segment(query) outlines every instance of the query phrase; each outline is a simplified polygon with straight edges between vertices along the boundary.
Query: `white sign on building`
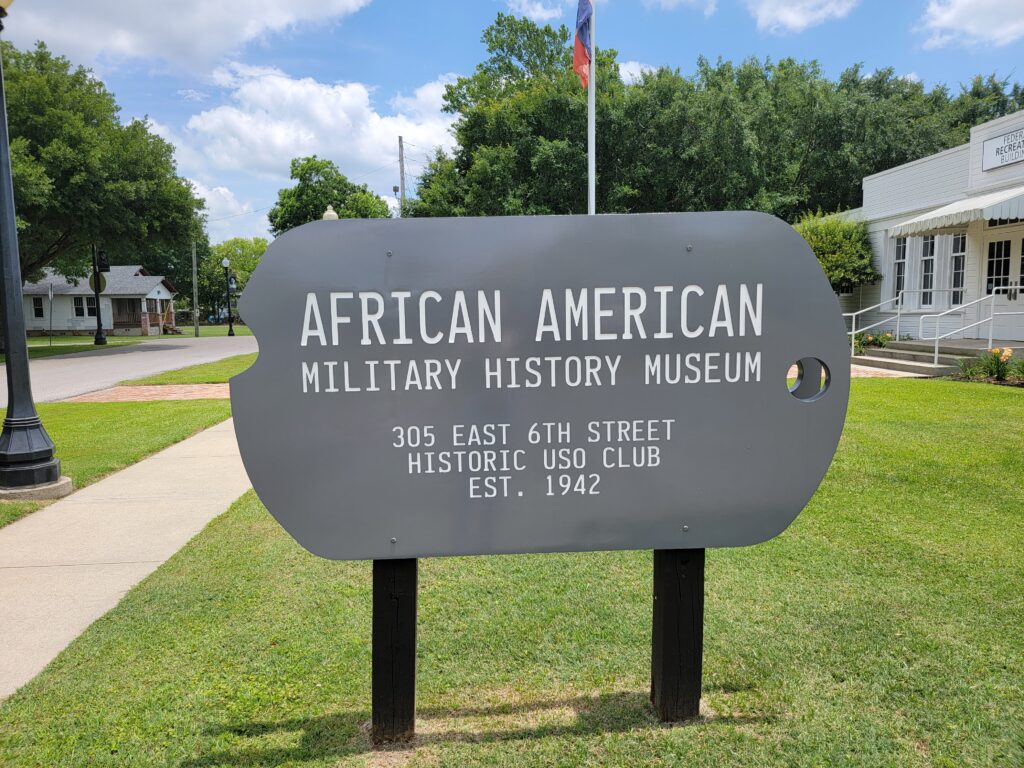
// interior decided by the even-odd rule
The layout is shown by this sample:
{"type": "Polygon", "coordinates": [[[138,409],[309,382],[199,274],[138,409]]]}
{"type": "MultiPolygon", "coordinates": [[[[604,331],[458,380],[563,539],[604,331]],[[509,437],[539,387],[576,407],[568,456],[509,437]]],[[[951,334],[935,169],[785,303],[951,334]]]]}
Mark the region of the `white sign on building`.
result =
{"type": "Polygon", "coordinates": [[[984,141],[983,146],[983,158],[982,171],[988,171],[1024,160],[1024,127],[984,141]]]}

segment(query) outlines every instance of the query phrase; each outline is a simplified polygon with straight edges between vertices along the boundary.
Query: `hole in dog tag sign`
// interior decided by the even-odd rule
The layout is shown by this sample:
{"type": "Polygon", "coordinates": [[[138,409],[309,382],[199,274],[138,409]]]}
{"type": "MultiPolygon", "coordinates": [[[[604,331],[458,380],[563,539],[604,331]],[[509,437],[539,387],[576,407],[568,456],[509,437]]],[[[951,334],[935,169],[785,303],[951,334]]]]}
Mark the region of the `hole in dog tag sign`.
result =
{"type": "Polygon", "coordinates": [[[289,232],[272,243],[241,298],[241,312],[259,340],[259,360],[231,382],[232,407],[241,455],[255,489],[271,513],[307,550],[331,559],[378,559],[498,553],[737,546],[761,542],[783,531],[807,503],[829,466],[843,428],[849,392],[849,348],[838,301],[811,250],[792,228],[767,214],[717,213],[500,218],[317,221],[289,232]]]}

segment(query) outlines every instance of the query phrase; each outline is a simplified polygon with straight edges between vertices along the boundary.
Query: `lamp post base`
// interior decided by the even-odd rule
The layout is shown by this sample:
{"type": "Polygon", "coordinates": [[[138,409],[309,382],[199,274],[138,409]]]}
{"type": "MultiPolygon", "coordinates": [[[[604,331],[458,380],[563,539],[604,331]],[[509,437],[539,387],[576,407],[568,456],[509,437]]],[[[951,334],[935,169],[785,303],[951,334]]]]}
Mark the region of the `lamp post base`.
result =
{"type": "Polygon", "coordinates": [[[39,461],[34,461],[0,464],[0,489],[13,489],[31,486],[40,486],[57,482],[60,478],[61,462],[56,458],[50,458],[39,461]]]}
{"type": "Polygon", "coordinates": [[[0,487],[0,501],[10,501],[51,500],[65,497],[74,491],[73,481],[68,476],[60,476],[56,481],[44,484],[10,488],[0,487]]]}
{"type": "Polygon", "coordinates": [[[37,415],[19,417],[9,416],[4,420],[3,429],[0,433],[0,487],[9,489],[52,484],[60,480],[61,461],[54,457],[54,445],[37,415]]]}
{"type": "Polygon", "coordinates": [[[107,345],[107,339],[104,335],[97,333],[94,337],[94,345],[107,345]]]}

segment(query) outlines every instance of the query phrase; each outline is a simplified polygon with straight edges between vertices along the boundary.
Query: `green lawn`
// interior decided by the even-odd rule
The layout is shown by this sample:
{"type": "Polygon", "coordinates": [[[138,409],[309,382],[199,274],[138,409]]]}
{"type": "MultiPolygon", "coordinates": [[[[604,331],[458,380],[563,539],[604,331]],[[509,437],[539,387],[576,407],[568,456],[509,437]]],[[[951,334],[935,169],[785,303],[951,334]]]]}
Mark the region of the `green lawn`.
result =
{"type": "MultiPolygon", "coordinates": [[[[92,334],[73,336],[64,335],[44,336],[29,336],[26,343],[30,346],[89,345],[93,345],[93,339],[92,334]]],[[[109,345],[140,343],[150,337],[134,336],[115,336],[108,333],[107,338],[109,345]]]]}
{"type": "MultiPolygon", "coordinates": [[[[47,338],[33,337],[28,340],[29,360],[59,355],[93,352],[115,346],[120,346],[140,343],[145,339],[133,337],[108,338],[108,345],[95,345],[89,337],[79,336],[75,337],[53,337],[53,344],[49,344],[47,338]]],[[[0,365],[5,361],[5,355],[0,352],[0,365]]]]}
{"type": "MultiPolygon", "coordinates": [[[[199,329],[200,333],[200,337],[217,336],[227,336],[228,332],[228,326],[226,323],[219,325],[200,325],[199,329]]],[[[251,336],[253,332],[246,326],[235,323],[234,326],[235,335],[242,336],[251,336]]],[[[189,336],[194,336],[194,327],[191,323],[178,325],[183,334],[189,336]]]]}
{"type": "Polygon", "coordinates": [[[704,690],[711,720],[679,727],[660,726],[648,708],[651,556],[648,552],[434,559],[421,563],[418,679],[421,740],[413,750],[380,755],[369,752],[366,728],[370,698],[370,565],[321,561],[298,548],[251,495],[244,498],[82,635],[47,670],[0,707],[0,764],[7,766],[516,766],[916,767],[1024,766],[1024,440],[1019,425],[1024,393],[1011,389],[941,381],[855,380],[847,430],[831,471],[807,510],[783,536],[757,547],[708,553],[704,690]]]}
{"type": "MultiPolygon", "coordinates": [[[[125,467],[226,418],[231,414],[228,402],[212,400],[189,401],[164,401],[133,403],[65,403],[39,404],[38,411],[47,430],[57,447],[57,456],[62,460],[62,473],[72,478],[77,488],[91,483],[112,472],[125,467]]],[[[0,502],[0,527],[39,508],[43,504],[39,502],[0,502]]]]}
{"type": "Polygon", "coordinates": [[[235,356],[208,363],[200,364],[166,372],[139,379],[124,381],[122,385],[156,385],[189,384],[224,383],[237,374],[249,368],[258,356],[254,353],[235,356]]]}

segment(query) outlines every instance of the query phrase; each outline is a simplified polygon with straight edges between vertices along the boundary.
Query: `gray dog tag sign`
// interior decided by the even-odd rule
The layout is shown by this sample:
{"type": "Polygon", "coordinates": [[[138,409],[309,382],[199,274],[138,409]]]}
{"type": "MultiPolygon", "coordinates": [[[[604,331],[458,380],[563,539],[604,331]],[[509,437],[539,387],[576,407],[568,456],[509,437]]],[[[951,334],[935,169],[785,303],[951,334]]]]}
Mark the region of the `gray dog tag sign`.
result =
{"type": "Polygon", "coordinates": [[[259,360],[230,383],[238,446],[254,488],[273,516],[310,552],[334,559],[380,559],[451,555],[628,549],[691,549],[755,544],[777,535],[789,525],[819,486],[839,442],[849,396],[849,348],[837,299],[810,248],[790,226],[763,213],[719,213],[547,217],[320,221],[297,228],[274,241],[243,292],[241,314],[259,339],[259,360]]]}

